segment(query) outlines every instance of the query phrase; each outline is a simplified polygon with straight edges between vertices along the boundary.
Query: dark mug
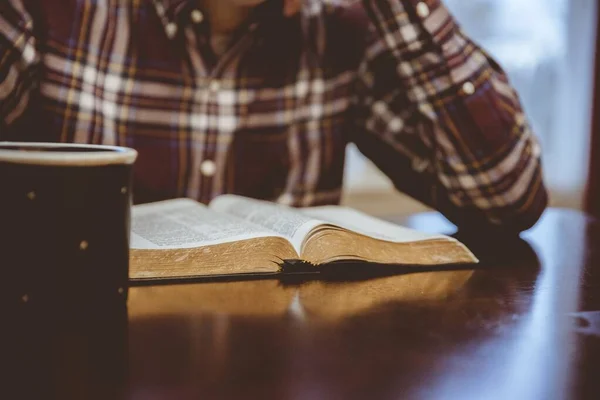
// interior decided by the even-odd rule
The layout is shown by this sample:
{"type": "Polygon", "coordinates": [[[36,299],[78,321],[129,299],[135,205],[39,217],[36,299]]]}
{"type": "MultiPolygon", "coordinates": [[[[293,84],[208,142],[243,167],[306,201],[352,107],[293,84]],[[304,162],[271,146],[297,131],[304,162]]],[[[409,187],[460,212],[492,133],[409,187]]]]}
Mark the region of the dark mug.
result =
{"type": "Polygon", "coordinates": [[[138,153],[129,148],[90,145],[0,142],[0,310],[3,316],[2,343],[2,361],[10,373],[0,391],[0,397],[15,398],[58,398],[116,398],[113,394],[123,382],[126,354],[126,342],[130,217],[133,165],[138,153]],[[83,391],[83,381],[90,387],[83,391]],[[82,395],[88,391],[98,396],[82,395]]]}
{"type": "Polygon", "coordinates": [[[0,142],[0,261],[3,266],[0,282],[0,294],[3,305],[17,307],[43,305],[47,307],[65,307],[90,301],[119,301],[127,296],[132,167],[137,155],[134,149],[94,145],[0,142]]]}

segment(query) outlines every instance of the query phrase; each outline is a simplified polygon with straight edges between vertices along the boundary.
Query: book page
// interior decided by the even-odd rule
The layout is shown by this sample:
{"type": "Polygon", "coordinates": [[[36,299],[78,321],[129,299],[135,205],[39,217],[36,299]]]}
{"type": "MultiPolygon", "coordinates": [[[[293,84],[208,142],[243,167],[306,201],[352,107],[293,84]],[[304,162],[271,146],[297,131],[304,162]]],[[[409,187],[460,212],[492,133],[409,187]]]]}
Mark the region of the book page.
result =
{"type": "Polygon", "coordinates": [[[322,206],[301,209],[300,211],[308,217],[317,218],[331,224],[345,229],[381,240],[400,243],[414,242],[426,240],[438,239],[455,240],[447,236],[424,233],[385,221],[379,219],[349,208],[337,206],[322,206]]]}
{"type": "Polygon", "coordinates": [[[216,211],[223,213],[231,214],[275,232],[285,237],[291,242],[298,254],[300,254],[303,241],[310,231],[317,226],[327,223],[310,217],[290,207],[264,201],[251,199],[234,195],[224,195],[216,198],[210,203],[210,208],[216,211]]]}
{"type": "Polygon", "coordinates": [[[281,235],[245,221],[234,216],[216,212],[197,202],[187,199],[177,199],[160,202],[134,206],[132,210],[131,249],[172,249],[191,248],[262,237],[282,236],[281,235]]]}

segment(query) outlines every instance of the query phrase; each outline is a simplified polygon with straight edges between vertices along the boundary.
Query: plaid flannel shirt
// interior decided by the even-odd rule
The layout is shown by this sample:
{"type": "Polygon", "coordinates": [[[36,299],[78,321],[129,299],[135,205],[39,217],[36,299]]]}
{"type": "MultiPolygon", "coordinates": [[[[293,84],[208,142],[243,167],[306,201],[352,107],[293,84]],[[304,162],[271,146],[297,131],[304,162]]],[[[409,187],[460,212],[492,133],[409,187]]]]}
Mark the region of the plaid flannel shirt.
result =
{"type": "Polygon", "coordinates": [[[226,53],[216,58],[209,43],[210,22],[192,0],[1,0],[0,5],[0,139],[75,142],[124,145],[138,149],[139,156],[134,175],[136,203],[185,196],[205,202],[222,193],[234,193],[297,206],[307,206],[340,202],[345,148],[351,141],[389,177],[398,189],[440,210],[456,224],[522,230],[536,221],[547,202],[540,166],[540,148],[528,125],[517,96],[500,67],[464,34],[440,0],[306,0],[299,16],[283,18],[280,3],[271,0],[258,7],[226,53]]]}

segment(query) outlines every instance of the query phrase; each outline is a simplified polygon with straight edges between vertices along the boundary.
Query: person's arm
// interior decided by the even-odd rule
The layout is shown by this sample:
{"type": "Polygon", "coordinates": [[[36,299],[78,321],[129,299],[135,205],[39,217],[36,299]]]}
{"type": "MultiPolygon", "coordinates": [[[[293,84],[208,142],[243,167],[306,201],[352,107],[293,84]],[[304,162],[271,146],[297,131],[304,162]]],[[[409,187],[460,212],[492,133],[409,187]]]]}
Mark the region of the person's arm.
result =
{"type": "Polygon", "coordinates": [[[36,67],[39,61],[39,56],[37,52],[33,29],[33,21],[31,16],[27,11],[22,0],[1,0],[0,5],[0,140],[18,139],[19,134],[15,132],[17,123],[24,113],[29,102],[30,95],[36,84],[36,67]]]}
{"type": "Polygon", "coordinates": [[[460,228],[515,233],[528,228],[536,222],[547,205],[547,194],[543,183],[540,162],[540,148],[528,124],[517,95],[501,68],[481,49],[466,37],[440,0],[362,0],[373,28],[359,72],[359,82],[356,127],[353,138],[359,149],[390,177],[398,189],[439,210],[460,228]]]}

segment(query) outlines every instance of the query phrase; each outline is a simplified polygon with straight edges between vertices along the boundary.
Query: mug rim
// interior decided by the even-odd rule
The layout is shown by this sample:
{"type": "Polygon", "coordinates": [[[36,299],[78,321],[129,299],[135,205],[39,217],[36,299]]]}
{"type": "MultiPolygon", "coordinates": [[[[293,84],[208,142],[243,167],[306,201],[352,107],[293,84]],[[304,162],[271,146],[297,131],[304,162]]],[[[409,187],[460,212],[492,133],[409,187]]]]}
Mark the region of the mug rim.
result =
{"type": "Polygon", "coordinates": [[[0,163],[6,162],[20,164],[36,165],[59,166],[94,166],[117,165],[130,165],[134,163],[138,154],[136,150],[126,147],[103,145],[70,143],[28,142],[0,141],[0,163]],[[74,152],[63,152],[59,151],[51,152],[34,150],[37,148],[60,148],[87,149],[88,151],[80,153],[74,152]],[[24,151],[17,149],[12,149],[2,148],[3,146],[25,148],[32,148],[32,151],[24,151]]]}

